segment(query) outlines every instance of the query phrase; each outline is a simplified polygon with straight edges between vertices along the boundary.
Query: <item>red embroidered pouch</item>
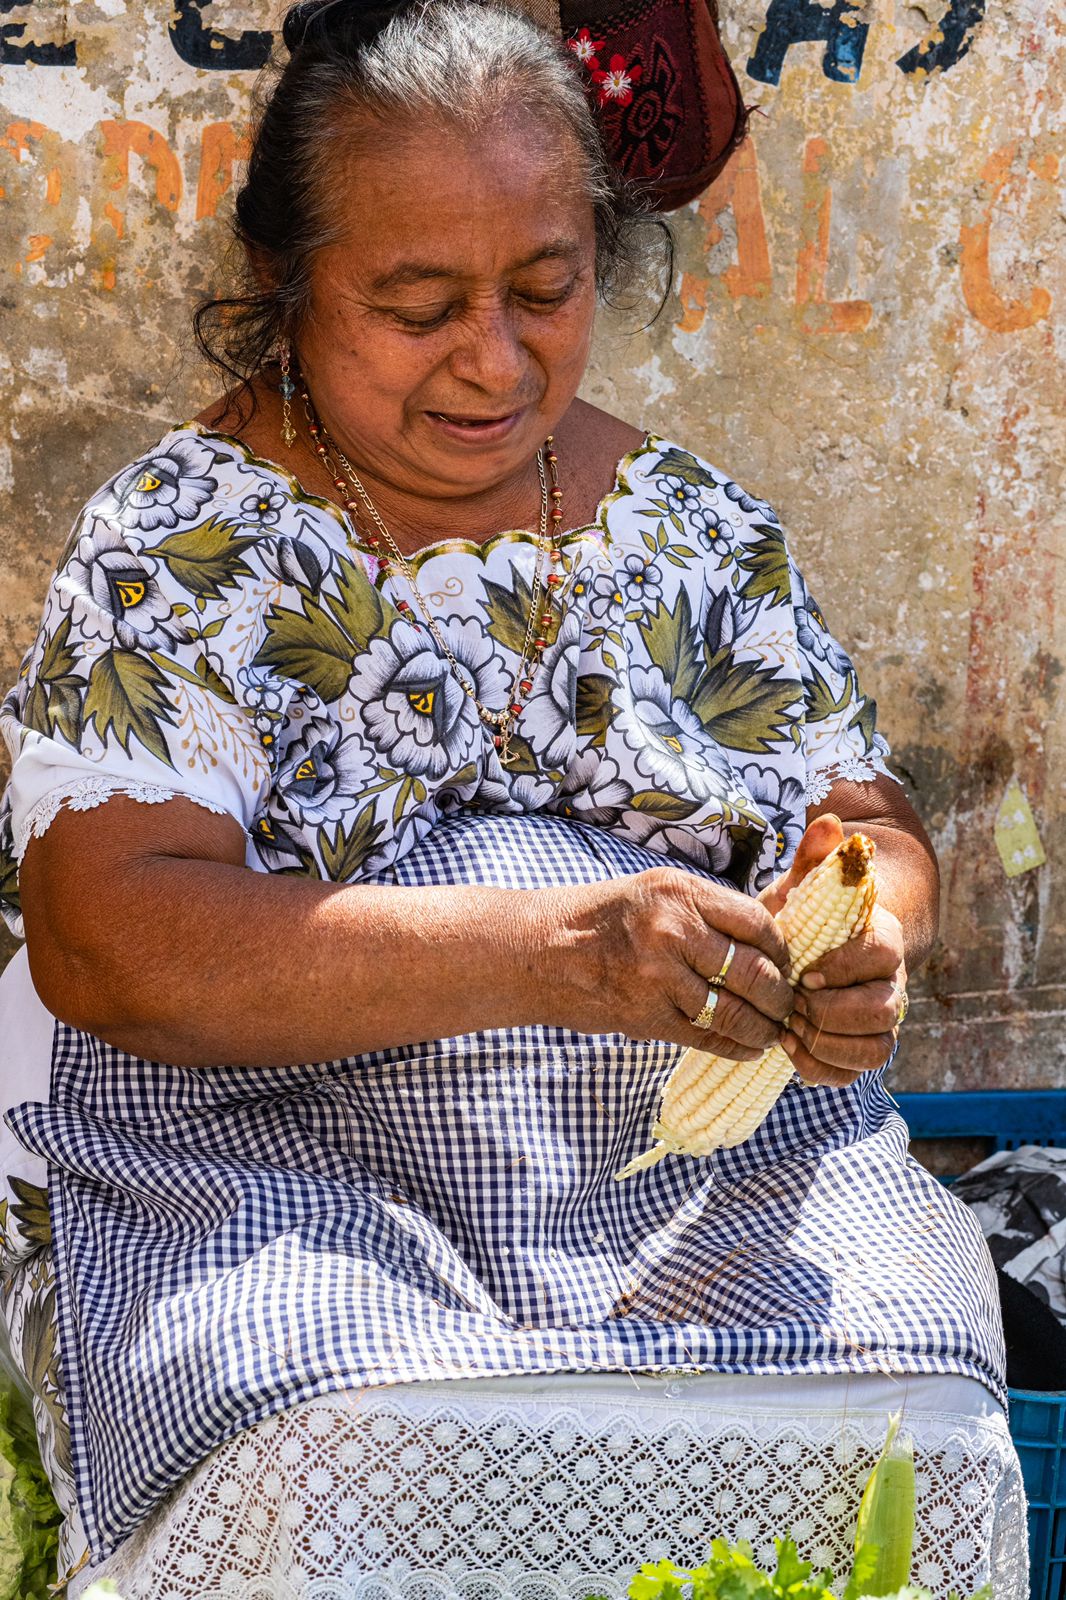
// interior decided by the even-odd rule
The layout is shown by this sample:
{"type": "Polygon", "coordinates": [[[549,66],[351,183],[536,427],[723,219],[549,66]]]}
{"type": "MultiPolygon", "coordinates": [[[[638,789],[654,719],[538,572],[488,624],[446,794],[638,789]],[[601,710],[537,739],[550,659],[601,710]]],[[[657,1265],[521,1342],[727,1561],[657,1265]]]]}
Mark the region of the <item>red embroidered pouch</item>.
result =
{"type": "Polygon", "coordinates": [[[576,54],[603,127],[608,149],[626,176],[647,186],[657,210],[671,210],[696,197],[713,181],[744,136],[747,118],[738,83],[720,39],[716,0],[560,0],[560,23],[565,44],[576,54]]]}

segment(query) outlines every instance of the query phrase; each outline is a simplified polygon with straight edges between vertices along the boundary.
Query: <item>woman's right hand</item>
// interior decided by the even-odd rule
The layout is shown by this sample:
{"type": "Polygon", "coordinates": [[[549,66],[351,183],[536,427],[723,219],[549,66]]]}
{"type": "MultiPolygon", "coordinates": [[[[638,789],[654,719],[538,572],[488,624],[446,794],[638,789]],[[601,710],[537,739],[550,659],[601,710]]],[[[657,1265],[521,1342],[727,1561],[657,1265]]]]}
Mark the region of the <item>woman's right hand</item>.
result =
{"type": "Polygon", "coordinates": [[[547,1019],[584,1033],[622,1033],[633,1039],[659,1039],[737,1059],[752,1059],[783,1038],[782,1024],[792,1011],[793,993],[785,977],[789,959],[783,937],[765,906],[741,893],[678,869],[665,867],[580,888],[539,891],[551,903],[540,962],[534,957],[529,973],[535,982],[544,983],[544,963],[548,964],[547,1019]],[[731,940],[737,946],[716,1006],[713,1029],[696,1028],[691,1021],[707,1003],[709,982],[722,969],[731,940]]]}

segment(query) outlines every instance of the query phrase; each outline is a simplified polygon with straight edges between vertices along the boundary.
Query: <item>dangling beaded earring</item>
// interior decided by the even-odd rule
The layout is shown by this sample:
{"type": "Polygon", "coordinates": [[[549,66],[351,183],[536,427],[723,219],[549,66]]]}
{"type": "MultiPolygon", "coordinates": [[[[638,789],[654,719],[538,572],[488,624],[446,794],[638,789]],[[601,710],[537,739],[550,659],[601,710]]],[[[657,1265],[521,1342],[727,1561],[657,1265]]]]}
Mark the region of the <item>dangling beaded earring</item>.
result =
{"type": "Polygon", "coordinates": [[[291,399],[295,391],[290,369],[291,363],[291,349],[288,341],[282,341],[279,346],[278,357],[281,375],[279,386],[283,404],[282,437],[287,448],[291,448],[297,437],[291,415],[291,399]]]}

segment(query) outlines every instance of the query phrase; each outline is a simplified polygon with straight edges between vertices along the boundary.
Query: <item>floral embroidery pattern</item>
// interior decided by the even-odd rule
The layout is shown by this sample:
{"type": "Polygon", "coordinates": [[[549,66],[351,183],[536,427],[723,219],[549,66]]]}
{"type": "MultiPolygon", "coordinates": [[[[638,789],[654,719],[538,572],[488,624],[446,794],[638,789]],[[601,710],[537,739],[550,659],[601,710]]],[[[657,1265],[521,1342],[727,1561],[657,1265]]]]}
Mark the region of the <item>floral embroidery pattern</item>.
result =
{"type": "Polygon", "coordinates": [[[613,102],[623,107],[630,105],[633,99],[633,85],[639,82],[642,75],[642,68],[639,63],[627,63],[626,58],[618,53],[610,58],[608,69],[598,68],[591,73],[592,82],[597,86],[599,102],[602,106],[613,102]]]}
{"type": "MultiPolygon", "coordinates": [[[[656,851],[756,890],[786,865],[802,829],[805,805],[841,776],[868,778],[885,769],[873,704],[860,693],[852,666],[793,565],[770,506],[682,448],[652,439],[624,461],[594,527],[566,535],[565,613],[528,698],[508,768],[427,628],[397,610],[403,586],[350,552],[341,514],[231,440],[190,426],[171,433],[88,504],[48,593],[41,630],[0,716],[13,751],[32,730],[39,789],[0,815],[0,896],[17,928],[17,846],[80,796],[183,794],[237,818],[249,836],[248,861],[259,869],[346,882],[388,869],[443,816],[467,806],[504,812],[547,810],[617,832],[656,851]],[[47,788],[48,751],[67,789],[47,788]]],[[[441,596],[440,626],[484,705],[505,704],[528,619],[535,544],[531,535],[511,532],[477,547],[457,540],[429,547],[413,559],[424,592],[441,596]]]]}
{"type": "Polygon", "coordinates": [[[567,47],[576,57],[579,62],[591,71],[598,70],[598,52],[603,49],[606,41],[602,39],[593,39],[587,26],[581,28],[575,36],[567,40],[567,47]]]}
{"type": "Polygon", "coordinates": [[[615,49],[605,68],[600,53],[607,48],[607,40],[594,38],[586,25],[566,43],[587,75],[586,88],[602,115],[608,144],[616,163],[627,176],[641,179],[660,172],[683,128],[684,112],[679,69],[666,39],[655,35],[639,47],[648,52],[648,60],[628,57],[615,49]]]}
{"type": "Polygon", "coordinates": [[[191,518],[211,496],[217,483],[210,473],[211,456],[194,437],[175,438],[166,448],[145,458],[118,475],[100,506],[101,515],[127,529],[149,532],[159,528],[169,529],[191,518]]]}
{"type": "Polygon", "coordinates": [[[163,595],[155,576],[155,565],[135,559],[116,530],[103,521],[79,540],[75,552],[57,585],[57,594],[69,605],[72,624],[90,638],[108,638],[112,633],[127,650],[165,648],[169,643],[188,638],[187,630],[163,595]]]}

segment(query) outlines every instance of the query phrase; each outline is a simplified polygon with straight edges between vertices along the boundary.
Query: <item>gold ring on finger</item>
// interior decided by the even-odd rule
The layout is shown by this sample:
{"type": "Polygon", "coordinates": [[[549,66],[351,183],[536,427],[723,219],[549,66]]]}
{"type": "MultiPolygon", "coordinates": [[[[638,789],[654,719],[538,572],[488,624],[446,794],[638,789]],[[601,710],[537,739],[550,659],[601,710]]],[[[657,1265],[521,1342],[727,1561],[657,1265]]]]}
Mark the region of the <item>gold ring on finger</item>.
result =
{"type": "Polygon", "coordinates": [[[702,1009],[692,1020],[693,1026],[704,1029],[709,1029],[712,1025],[719,998],[718,988],[712,979],[709,985],[707,999],[702,1009]]]}
{"type": "Polygon", "coordinates": [[[909,1010],[909,997],[905,989],[899,993],[899,1001],[896,1019],[896,1027],[899,1028],[905,1020],[909,1010]]]}
{"type": "Polygon", "coordinates": [[[734,941],[730,940],[724,961],[718,973],[709,980],[711,988],[715,990],[723,986],[735,956],[736,948],[734,941]]]}

